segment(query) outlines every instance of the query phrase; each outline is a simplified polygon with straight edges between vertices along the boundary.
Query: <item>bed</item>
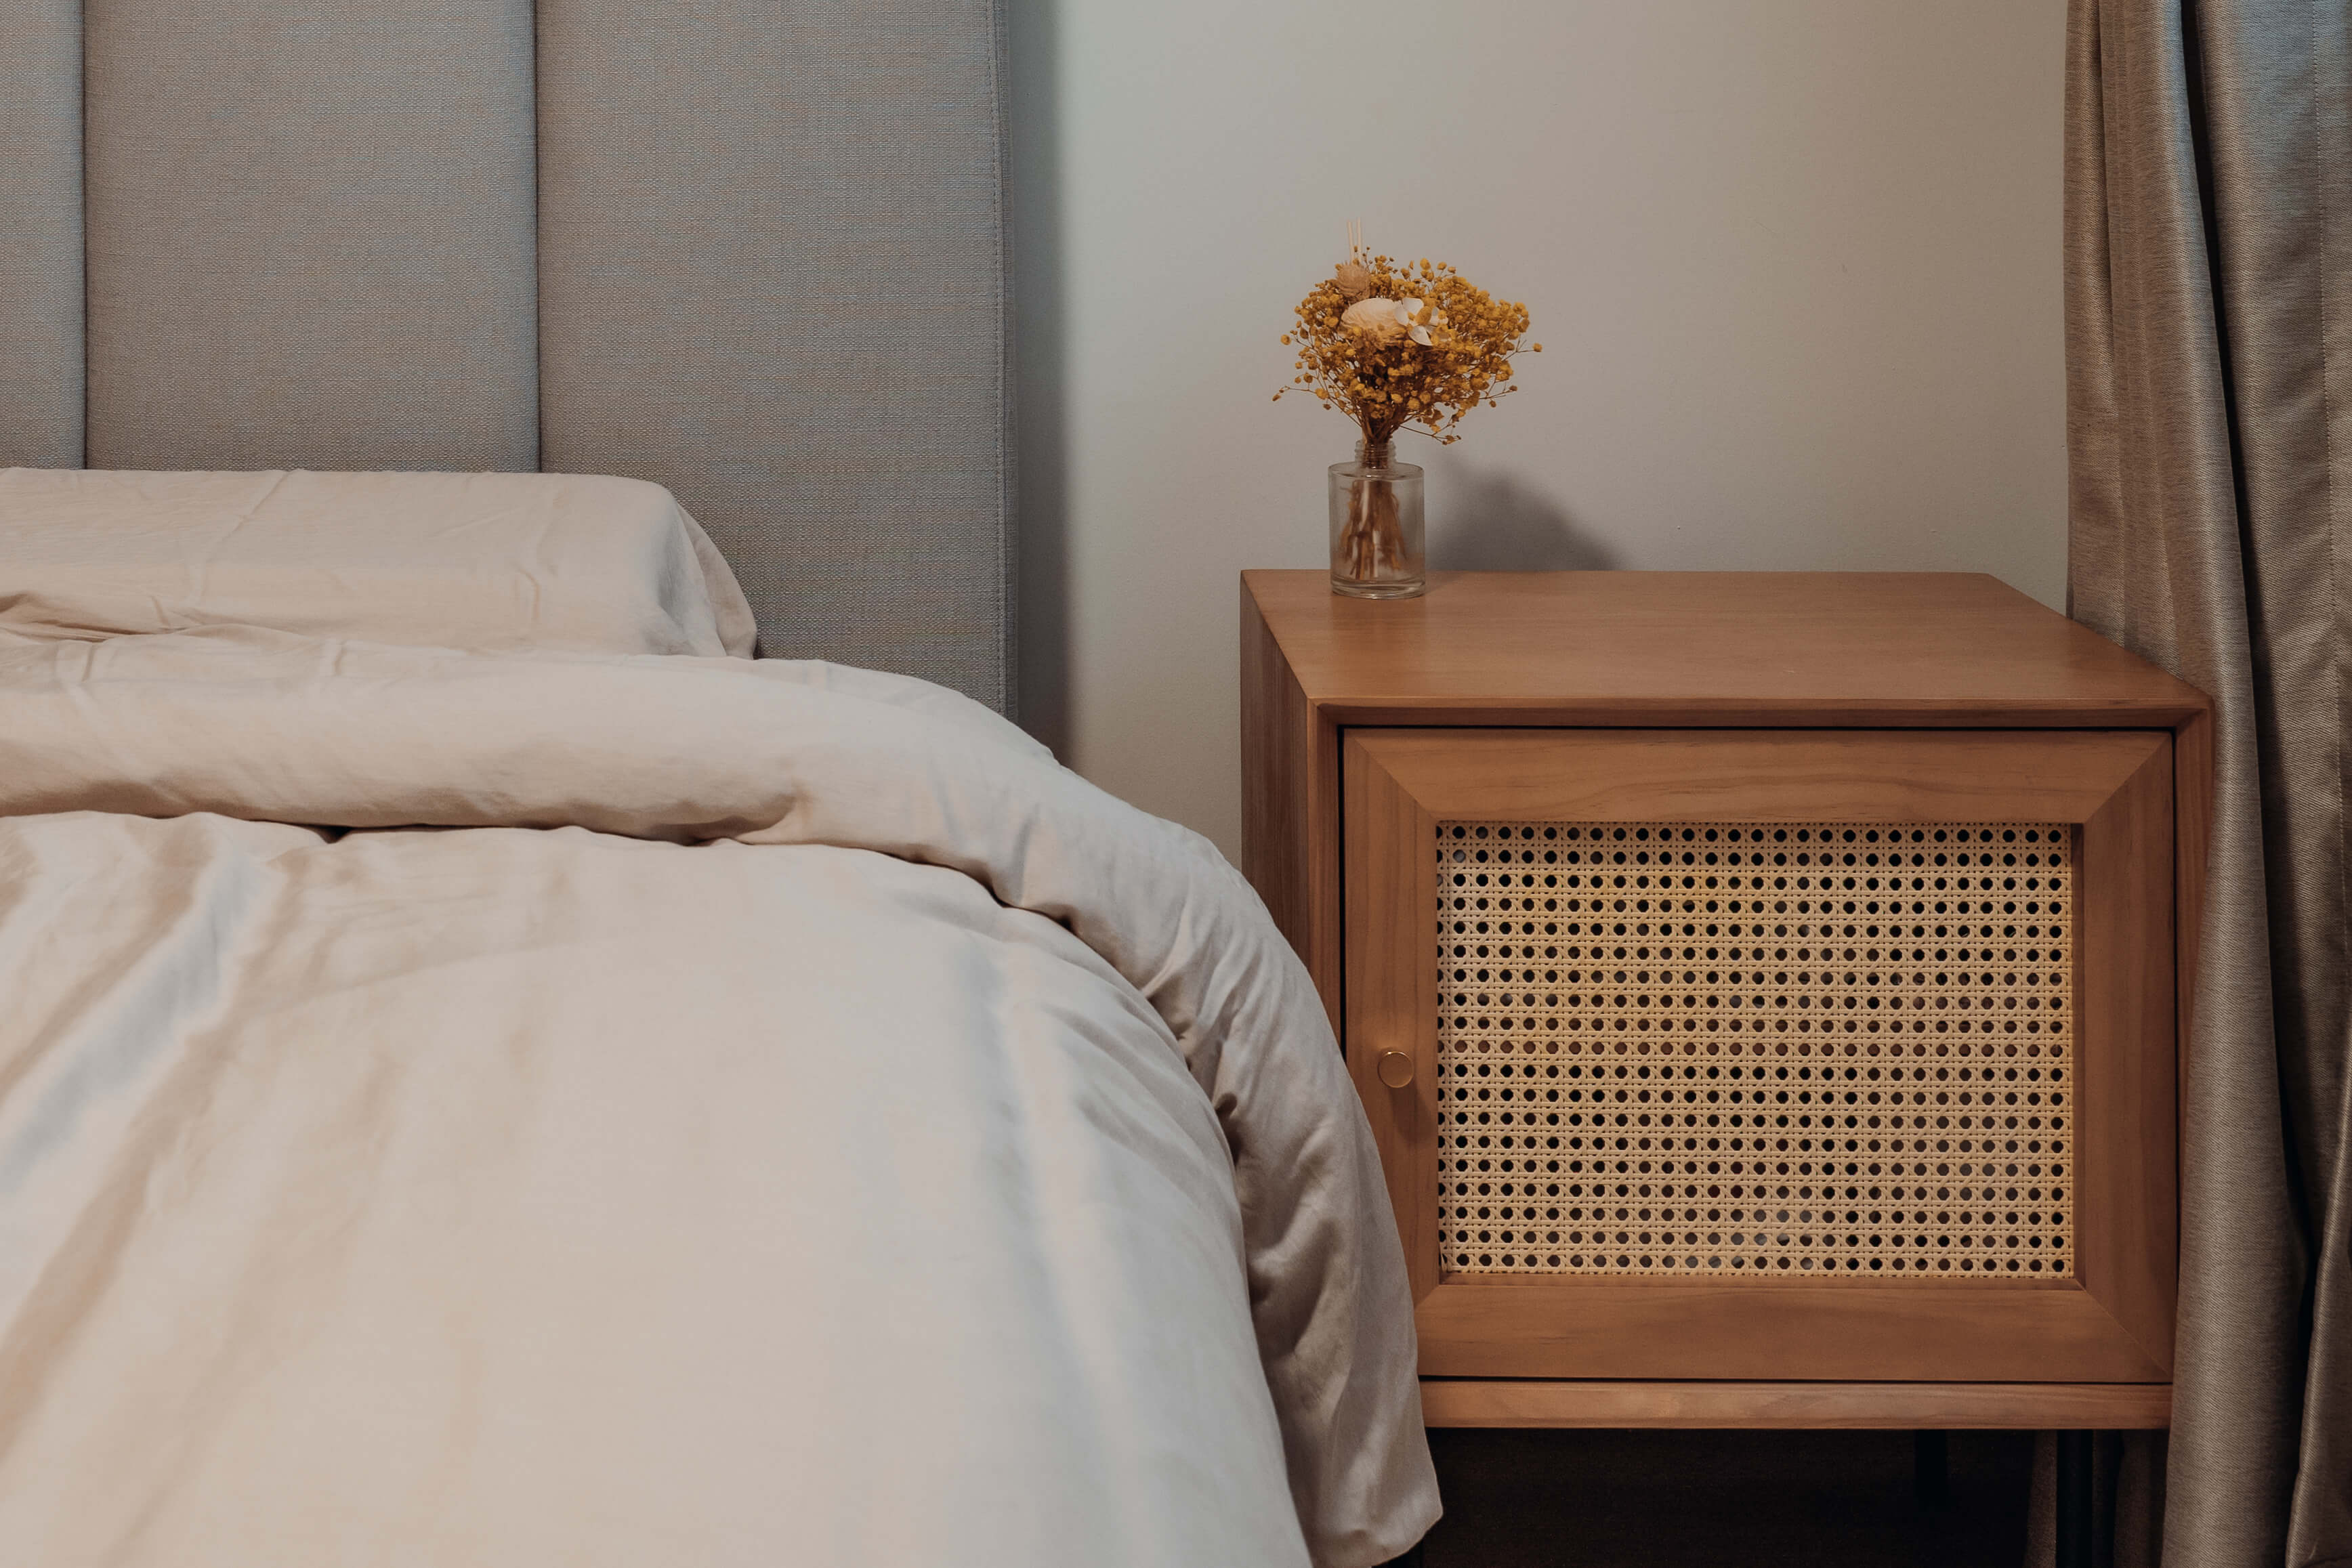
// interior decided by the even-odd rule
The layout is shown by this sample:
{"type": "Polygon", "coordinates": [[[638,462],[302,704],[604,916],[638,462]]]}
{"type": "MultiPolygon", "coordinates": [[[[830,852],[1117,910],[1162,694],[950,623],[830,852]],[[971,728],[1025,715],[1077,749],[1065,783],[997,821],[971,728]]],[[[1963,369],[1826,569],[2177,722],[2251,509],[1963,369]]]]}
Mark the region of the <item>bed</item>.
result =
{"type": "Polygon", "coordinates": [[[987,5],[386,4],[355,11],[279,0],[43,0],[0,21],[13,266],[1,273],[0,685],[0,1561],[52,1563],[1374,1563],[1405,1549],[1435,1517],[1402,1269],[1376,1161],[1312,987],[1247,887],[1207,843],[1086,786],[1012,725],[994,14],[987,5]]]}

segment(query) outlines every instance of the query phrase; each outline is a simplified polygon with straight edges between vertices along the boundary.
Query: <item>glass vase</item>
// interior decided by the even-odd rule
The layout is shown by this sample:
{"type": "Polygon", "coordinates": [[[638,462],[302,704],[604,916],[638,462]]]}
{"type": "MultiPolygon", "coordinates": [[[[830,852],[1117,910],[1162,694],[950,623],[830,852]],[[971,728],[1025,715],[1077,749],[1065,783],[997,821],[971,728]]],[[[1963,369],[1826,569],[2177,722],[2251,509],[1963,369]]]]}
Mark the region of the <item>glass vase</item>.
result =
{"type": "Polygon", "coordinates": [[[1426,589],[1423,513],[1423,471],[1419,465],[1395,462],[1391,444],[1358,442],[1354,461],[1332,465],[1328,472],[1331,588],[1334,593],[1371,600],[1420,596],[1426,589]]]}

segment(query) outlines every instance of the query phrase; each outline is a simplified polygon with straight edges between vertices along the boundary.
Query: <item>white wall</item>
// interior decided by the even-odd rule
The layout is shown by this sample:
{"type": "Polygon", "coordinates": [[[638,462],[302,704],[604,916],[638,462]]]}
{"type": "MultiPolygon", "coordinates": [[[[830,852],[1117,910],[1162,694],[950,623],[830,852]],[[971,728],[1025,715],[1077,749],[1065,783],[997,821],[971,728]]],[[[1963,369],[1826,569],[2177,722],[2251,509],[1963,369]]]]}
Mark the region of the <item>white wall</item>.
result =
{"type": "Polygon", "coordinates": [[[1012,0],[1015,268],[1021,315],[1024,718],[1076,768],[1111,790],[1238,849],[1234,577],[1243,567],[1321,564],[1323,465],[1349,455],[1351,428],[1307,400],[1267,401],[1290,372],[1279,338],[1297,299],[1343,255],[1343,223],[1359,216],[1376,249],[1451,260],[1482,287],[1528,304],[1546,352],[1523,363],[1521,393],[1467,420],[1456,447],[1400,438],[1428,466],[1433,557],[1438,566],[1983,570],[2054,605],[2063,593],[2064,475],[2060,251],[2062,6],[2056,0],[1012,0]]]}

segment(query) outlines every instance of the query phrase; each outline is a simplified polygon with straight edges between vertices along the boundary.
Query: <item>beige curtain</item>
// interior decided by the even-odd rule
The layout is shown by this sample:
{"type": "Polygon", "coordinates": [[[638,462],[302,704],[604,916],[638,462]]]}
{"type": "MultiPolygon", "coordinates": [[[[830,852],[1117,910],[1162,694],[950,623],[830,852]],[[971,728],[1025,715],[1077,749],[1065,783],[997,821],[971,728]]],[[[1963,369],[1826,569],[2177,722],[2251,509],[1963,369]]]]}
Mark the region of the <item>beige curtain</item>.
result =
{"type": "Polygon", "coordinates": [[[2183,1261],[2174,1426],[2169,1438],[2104,1446],[2105,1556],[2147,1562],[2158,1532],[2168,1568],[2300,1568],[2352,1562],[2352,1111],[2347,1103],[2347,716],[2352,716],[2352,21],[2341,0],[2072,0],[2067,85],[2065,256],[2071,494],[2070,598],[2074,616],[2214,695],[2219,703],[2217,805],[2184,1116],[2183,1261]]]}

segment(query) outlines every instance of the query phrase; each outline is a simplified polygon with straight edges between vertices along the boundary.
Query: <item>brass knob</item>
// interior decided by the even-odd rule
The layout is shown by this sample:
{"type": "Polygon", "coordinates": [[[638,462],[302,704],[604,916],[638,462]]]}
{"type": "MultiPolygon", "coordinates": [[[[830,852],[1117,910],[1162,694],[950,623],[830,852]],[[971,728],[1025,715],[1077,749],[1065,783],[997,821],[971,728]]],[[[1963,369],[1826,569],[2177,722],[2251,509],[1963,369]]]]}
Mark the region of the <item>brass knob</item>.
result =
{"type": "Polygon", "coordinates": [[[1415,1065],[1412,1058],[1405,1052],[1391,1050],[1381,1053],[1377,1061],[1376,1070],[1380,1081],[1391,1089],[1402,1090],[1414,1082],[1415,1065]]]}

